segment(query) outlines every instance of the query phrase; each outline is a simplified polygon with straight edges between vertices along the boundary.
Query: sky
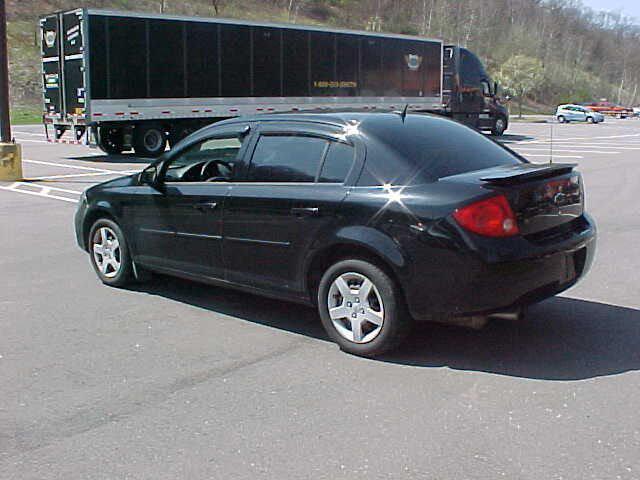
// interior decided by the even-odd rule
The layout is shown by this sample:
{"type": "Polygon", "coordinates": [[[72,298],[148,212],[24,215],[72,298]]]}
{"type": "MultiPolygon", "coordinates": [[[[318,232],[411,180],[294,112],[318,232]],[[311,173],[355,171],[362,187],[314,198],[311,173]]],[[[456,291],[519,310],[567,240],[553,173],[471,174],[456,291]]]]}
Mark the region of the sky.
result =
{"type": "Polygon", "coordinates": [[[638,23],[640,23],[640,0],[582,0],[582,3],[586,6],[598,11],[598,10],[613,11],[621,11],[628,16],[635,17],[638,23]]]}

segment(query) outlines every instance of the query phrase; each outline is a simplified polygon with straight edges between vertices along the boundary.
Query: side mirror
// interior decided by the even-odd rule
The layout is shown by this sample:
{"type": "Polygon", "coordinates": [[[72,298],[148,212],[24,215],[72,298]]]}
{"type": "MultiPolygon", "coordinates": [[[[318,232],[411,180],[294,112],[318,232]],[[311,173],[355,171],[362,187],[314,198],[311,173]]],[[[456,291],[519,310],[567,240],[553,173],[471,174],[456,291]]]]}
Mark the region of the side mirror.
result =
{"type": "Polygon", "coordinates": [[[142,185],[148,185],[155,188],[158,184],[158,169],[156,165],[151,165],[144,169],[139,175],[139,183],[142,185]]]}

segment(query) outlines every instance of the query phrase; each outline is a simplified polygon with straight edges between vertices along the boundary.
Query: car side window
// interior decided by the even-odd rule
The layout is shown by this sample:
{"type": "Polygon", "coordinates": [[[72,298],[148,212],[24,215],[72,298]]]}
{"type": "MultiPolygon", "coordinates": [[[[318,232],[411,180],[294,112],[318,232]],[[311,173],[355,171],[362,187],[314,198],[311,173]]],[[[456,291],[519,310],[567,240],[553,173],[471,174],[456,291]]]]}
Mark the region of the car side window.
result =
{"type": "Polygon", "coordinates": [[[355,149],[350,145],[340,142],[330,142],[330,146],[325,158],[318,180],[319,183],[343,183],[345,180],[353,164],[355,155],[355,149]]]}
{"type": "Polygon", "coordinates": [[[203,182],[228,181],[232,178],[238,154],[244,137],[236,136],[210,138],[192,145],[172,159],[165,169],[164,182],[203,182]]]}
{"type": "Polygon", "coordinates": [[[287,182],[291,183],[306,182],[315,182],[321,162],[329,143],[328,140],[317,137],[292,134],[288,135],[263,135],[259,138],[252,157],[247,176],[247,182],[287,182]]]}

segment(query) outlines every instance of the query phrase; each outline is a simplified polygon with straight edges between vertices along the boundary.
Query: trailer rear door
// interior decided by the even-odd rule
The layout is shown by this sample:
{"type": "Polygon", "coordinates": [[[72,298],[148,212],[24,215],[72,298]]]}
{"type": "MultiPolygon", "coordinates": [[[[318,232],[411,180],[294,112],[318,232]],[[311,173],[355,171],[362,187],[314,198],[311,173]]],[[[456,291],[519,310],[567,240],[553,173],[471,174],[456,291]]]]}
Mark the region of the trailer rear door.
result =
{"type": "Polygon", "coordinates": [[[76,10],[62,14],[61,22],[63,30],[62,47],[64,76],[63,74],[64,97],[64,113],[68,116],[80,116],[84,115],[85,109],[85,89],[84,74],[85,70],[84,57],[83,10],[76,10]]]}
{"type": "Polygon", "coordinates": [[[50,116],[61,115],[63,110],[61,92],[60,52],[58,16],[54,14],[40,19],[40,28],[41,32],[43,85],[44,107],[45,113],[50,116]]]}

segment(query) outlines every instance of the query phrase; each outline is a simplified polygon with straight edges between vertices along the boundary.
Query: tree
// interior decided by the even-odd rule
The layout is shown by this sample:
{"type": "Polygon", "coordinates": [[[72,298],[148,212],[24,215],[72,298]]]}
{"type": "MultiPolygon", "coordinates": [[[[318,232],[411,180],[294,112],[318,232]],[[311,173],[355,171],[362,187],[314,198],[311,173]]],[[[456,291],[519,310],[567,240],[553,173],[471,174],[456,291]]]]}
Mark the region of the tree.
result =
{"type": "Polygon", "coordinates": [[[538,59],[519,54],[511,57],[501,65],[495,77],[502,86],[505,93],[517,98],[519,107],[519,117],[522,117],[522,103],[527,94],[541,85],[544,79],[543,68],[542,62],[538,59]]]}

